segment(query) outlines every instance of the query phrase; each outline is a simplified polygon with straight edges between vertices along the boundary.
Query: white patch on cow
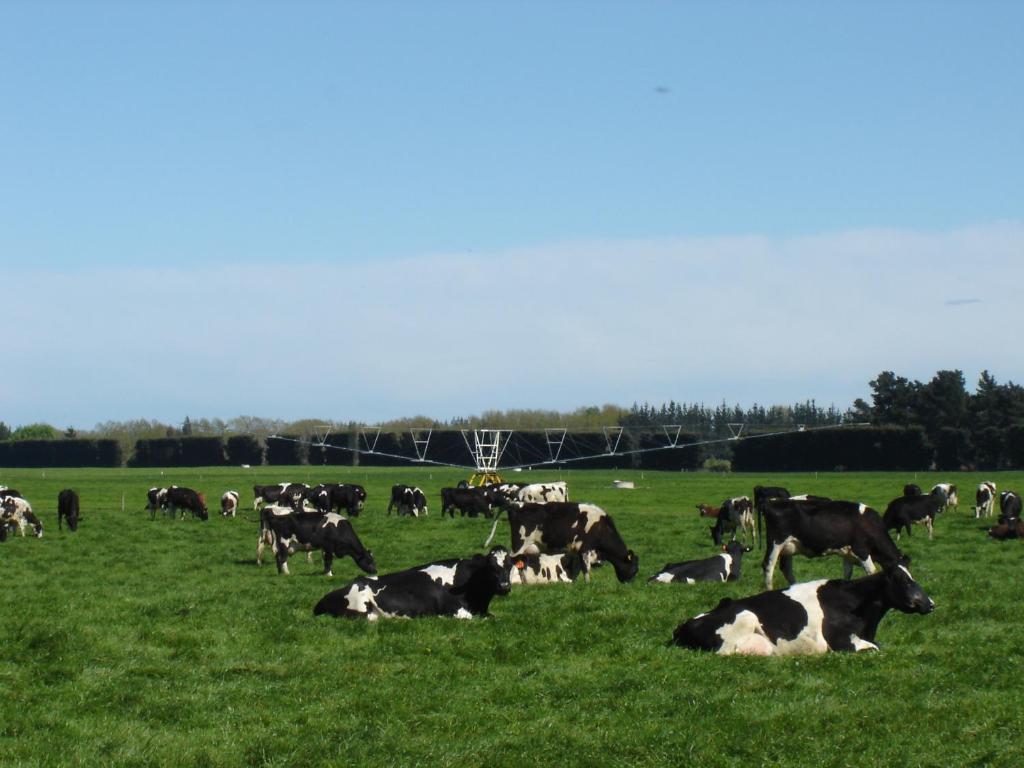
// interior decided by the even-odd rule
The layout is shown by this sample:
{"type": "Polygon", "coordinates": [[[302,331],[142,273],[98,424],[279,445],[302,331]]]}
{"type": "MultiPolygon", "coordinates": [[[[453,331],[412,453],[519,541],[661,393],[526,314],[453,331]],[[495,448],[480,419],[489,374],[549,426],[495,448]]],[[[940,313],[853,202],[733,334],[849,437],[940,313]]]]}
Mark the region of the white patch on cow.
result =
{"type": "Polygon", "coordinates": [[[859,637],[855,634],[850,634],[850,641],[855,652],[870,650],[878,650],[878,646],[871,642],[859,637]]]}
{"type": "Polygon", "coordinates": [[[793,640],[780,639],[776,644],[776,653],[780,655],[803,654],[825,654],[829,649],[823,633],[824,614],[817,591],[827,580],[818,580],[793,585],[781,593],[803,606],[807,614],[807,624],[793,640]]]}
{"type": "Polygon", "coordinates": [[[461,619],[473,619],[473,614],[461,606],[455,614],[454,613],[454,618],[461,619]]]}
{"type": "Polygon", "coordinates": [[[519,535],[523,543],[513,555],[514,556],[525,554],[539,554],[541,550],[541,546],[543,542],[543,537],[542,530],[538,527],[527,533],[525,525],[521,525],[519,531],[519,535]]]}
{"type": "Polygon", "coordinates": [[[350,588],[345,597],[348,609],[354,612],[368,614],[372,614],[371,620],[376,617],[373,610],[375,606],[374,598],[376,594],[368,587],[355,583],[350,588]]]}
{"type": "Polygon", "coordinates": [[[872,558],[870,555],[862,562],[862,564],[865,570],[868,575],[874,574],[877,571],[872,558]]]}
{"type": "Polygon", "coordinates": [[[860,515],[864,515],[867,509],[868,509],[867,505],[860,503],[858,507],[860,515]]]}
{"type": "Polygon", "coordinates": [[[723,553],[717,556],[723,560],[724,572],[722,576],[722,582],[727,581],[731,573],[733,562],[733,558],[731,554],[723,553]]]}
{"type": "Polygon", "coordinates": [[[282,565],[281,571],[282,575],[290,575],[290,573],[287,561],[285,561],[282,565]]]}
{"type": "Polygon", "coordinates": [[[775,648],[767,637],[757,616],[753,612],[745,610],[739,612],[732,623],[724,625],[716,630],[716,634],[722,639],[722,644],[717,653],[724,655],[736,654],[769,656],[775,653],[775,648]]]}
{"type": "Polygon", "coordinates": [[[589,533],[592,527],[606,517],[606,513],[597,506],[589,504],[579,504],[580,512],[586,514],[586,522],[584,528],[584,533],[589,533]]]}
{"type": "Polygon", "coordinates": [[[433,564],[420,570],[427,574],[432,580],[439,581],[442,586],[453,586],[456,569],[456,566],[445,566],[433,564]]]}
{"type": "Polygon", "coordinates": [[[337,526],[342,521],[346,519],[345,517],[336,513],[326,513],[324,520],[324,526],[337,526]]]}
{"type": "Polygon", "coordinates": [[[655,580],[661,583],[670,583],[673,581],[673,577],[671,573],[667,572],[663,572],[656,575],[655,580]]]}

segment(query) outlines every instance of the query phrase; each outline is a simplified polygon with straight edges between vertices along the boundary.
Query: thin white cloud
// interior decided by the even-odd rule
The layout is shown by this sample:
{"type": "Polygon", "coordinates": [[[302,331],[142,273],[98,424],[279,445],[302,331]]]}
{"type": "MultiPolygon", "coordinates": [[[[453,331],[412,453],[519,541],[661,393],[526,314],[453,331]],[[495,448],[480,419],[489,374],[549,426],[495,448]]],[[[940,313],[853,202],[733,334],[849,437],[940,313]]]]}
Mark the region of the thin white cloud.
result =
{"type": "Polygon", "coordinates": [[[812,396],[845,407],[878,371],[890,369],[914,378],[928,378],[939,368],[961,368],[970,379],[988,367],[1000,380],[1024,378],[1024,358],[1014,354],[1015,330],[985,310],[959,314],[942,310],[949,296],[994,294],[1024,281],[1024,225],[1011,223],[940,233],[858,231],[788,239],[749,237],[565,243],[478,255],[442,254],[367,264],[243,265],[188,269],[146,268],[55,273],[25,270],[9,275],[5,339],[9,365],[0,387],[8,422],[47,421],[86,427],[108,418],[259,415],[374,420],[417,412],[444,418],[494,408],[524,407],[569,408],[588,403],[676,400],[790,402],[812,396]]]}

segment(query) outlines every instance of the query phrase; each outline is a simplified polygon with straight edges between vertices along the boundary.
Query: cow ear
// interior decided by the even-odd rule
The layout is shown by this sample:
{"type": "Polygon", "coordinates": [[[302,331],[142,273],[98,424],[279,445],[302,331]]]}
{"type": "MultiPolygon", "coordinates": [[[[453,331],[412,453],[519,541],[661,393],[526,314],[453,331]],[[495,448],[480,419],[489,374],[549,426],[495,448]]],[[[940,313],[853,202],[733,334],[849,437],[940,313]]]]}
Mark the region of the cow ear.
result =
{"type": "Polygon", "coordinates": [[[721,547],[721,550],[726,552],[727,546],[723,544],[721,547]]]}
{"type": "Polygon", "coordinates": [[[522,560],[516,560],[514,564],[517,569],[522,570],[525,568],[525,562],[522,560]]]}

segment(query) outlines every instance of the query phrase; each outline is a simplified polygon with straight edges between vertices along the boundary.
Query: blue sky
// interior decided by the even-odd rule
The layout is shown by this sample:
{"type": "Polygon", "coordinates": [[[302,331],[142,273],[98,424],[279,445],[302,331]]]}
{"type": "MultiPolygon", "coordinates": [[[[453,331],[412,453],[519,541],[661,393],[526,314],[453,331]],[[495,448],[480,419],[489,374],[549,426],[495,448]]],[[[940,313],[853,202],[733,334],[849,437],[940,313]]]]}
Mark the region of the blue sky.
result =
{"type": "Polygon", "coordinates": [[[417,413],[443,418],[495,408],[572,408],[582,404],[650,400],[791,402],[811,397],[845,406],[884,368],[922,379],[942,368],[963,368],[970,382],[986,367],[1001,381],[1024,379],[1024,356],[1006,321],[1007,300],[1024,278],[1024,101],[1022,94],[1024,6],[1014,3],[198,3],[9,2],[0,5],[0,253],[9,302],[2,337],[20,373],[0,383],[6,423],[40,420],[86,427],[106,419],[263,416],[376,420],[417,413]]]}

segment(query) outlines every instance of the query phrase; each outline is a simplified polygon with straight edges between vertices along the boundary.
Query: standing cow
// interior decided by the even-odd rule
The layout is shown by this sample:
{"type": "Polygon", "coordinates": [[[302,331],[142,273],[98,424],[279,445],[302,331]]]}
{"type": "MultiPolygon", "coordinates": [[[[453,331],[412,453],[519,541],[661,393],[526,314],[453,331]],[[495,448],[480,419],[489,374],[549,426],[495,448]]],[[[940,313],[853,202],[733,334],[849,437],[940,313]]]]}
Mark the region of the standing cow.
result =
{"type": "Polygon", "coordinates": [[[66,520],[69,528],[72,532],[76,531],[80,520],[79,497],[77,493],[71,489],[64,489],[59,492],[58,497],[58,528],[62,531],[62,521],[66,520]]]}
{"type": "Polygon", "coordinates": [[[221,501],[221,516],[235,518],[238,507],[240,495],[237,491],[229,490],[222,494],[221,501]]]}

